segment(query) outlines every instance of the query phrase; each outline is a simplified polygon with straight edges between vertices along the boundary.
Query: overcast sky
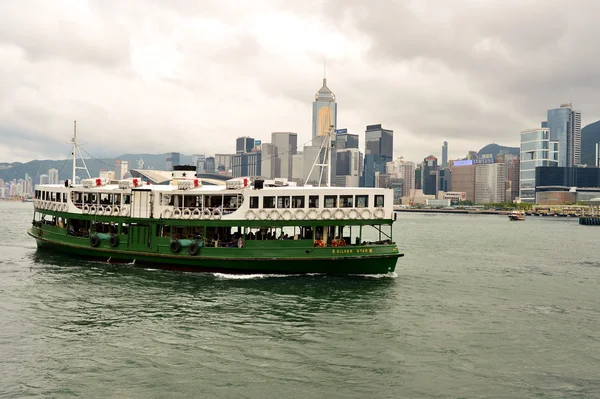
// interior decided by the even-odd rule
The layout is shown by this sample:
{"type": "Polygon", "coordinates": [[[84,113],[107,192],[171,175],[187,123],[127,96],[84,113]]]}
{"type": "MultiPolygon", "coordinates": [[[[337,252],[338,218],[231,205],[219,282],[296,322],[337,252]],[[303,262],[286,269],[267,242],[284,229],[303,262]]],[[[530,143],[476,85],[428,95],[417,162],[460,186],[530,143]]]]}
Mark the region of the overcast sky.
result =
{"type": "Polygon", "coordinates": [[[452,159],[492,142],[517,147],[520,130],[537,127],[548,109],[569,101],[582,112],[583,126],[600,118],[600,57],[598,53],[600,2],[589,0],[420,0],[416,1],[302,0],[165,0],[131,1],[109,0],[35,1],[0,1],[0,161],[22,161],[45,158],[59,159],[68,156],[73,120],[77,119],[80,141],[86,150],[97,157],[139,152],[228,153],[235,151],[235,137],[246,135],[268,142],[272,131],[297,131],[299,144],[310,140],[313,96],[322,84],[323,60],[327,60],[328,85],[338,98],[338,126],[360,134],[363,147],[365,125],[380,123],[394,131],[395,155],[419,162],[430,153],[440,157],[442,141],[448,140],[452,159]]]}

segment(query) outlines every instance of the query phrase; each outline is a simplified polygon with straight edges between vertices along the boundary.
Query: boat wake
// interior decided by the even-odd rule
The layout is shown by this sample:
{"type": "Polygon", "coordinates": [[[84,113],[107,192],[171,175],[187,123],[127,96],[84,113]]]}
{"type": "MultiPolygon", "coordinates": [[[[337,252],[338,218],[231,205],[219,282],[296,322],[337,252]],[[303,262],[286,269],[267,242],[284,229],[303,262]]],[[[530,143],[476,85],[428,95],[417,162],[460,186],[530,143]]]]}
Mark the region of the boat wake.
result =
{"type": "Polygon", "coordinates": [[[255,279],[276,278],[293,277],[306,276],[310,276],[321,275],[316,273],[312,274],[240,274],[218,273],[212,273],[214,277],[218,279],[231,280],[250,280],[255,279]]]}
{"type": "Polygon", "coordinates": [[[375,278],[377,279],[382,278],[397,278],[398,276],[399,275],[395,272],[389,272],[391,273],[381,274],[350,274],[350,276],[360,277],[375,278]]]}

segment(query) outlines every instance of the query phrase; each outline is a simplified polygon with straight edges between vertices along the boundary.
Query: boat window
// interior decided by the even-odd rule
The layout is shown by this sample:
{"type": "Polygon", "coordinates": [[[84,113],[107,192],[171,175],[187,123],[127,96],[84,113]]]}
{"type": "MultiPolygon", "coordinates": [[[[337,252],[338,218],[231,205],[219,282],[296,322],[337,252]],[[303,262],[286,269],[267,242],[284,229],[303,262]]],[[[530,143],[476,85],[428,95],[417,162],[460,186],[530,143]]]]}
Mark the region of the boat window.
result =
{"type": "Polygon", "coordinates": [[[63,199],[62,202],[65,203],[67,202],[67,193],[63,193],[62,195],[63,199]]]}
{"type": "Polygon", "coordinates": [[[290,206],[290,197],[288,196],[278,196],[277,199],[277,208],[289,208],[290,206]]]}
{"type": "Polygon", "coordinates": [[[199,197],[195,195],[185,195],[184,198],[184,207],[189,208],[197,207],[200,206],[199,203],[199,197]]]}
{"type": "Polygon", "coordinates": [[[359,208],[364,208],[369,206],[368,201],[368,196],[366,195],[356,195],[356,207],[359,208]]]}
{"type": "Polygon", "coordinates": [[[259,197],[255,196],[251,197],[250,196],[250,200],[249,207],[252,209],[258,209],[259,207],[259,197]]]}
{"type": "Polygon", "coordinates": [[[263,197],[263,208],[275,208],[275,197],[273,196],[267,196],[263,197]]]}
{"type": "Polygon", "coordinates": [[[353,207],[353,196],[351,195],[340,195],[340,207],[353,207]]]}
{"type": "Polygon", "coordinates": [[[97,195],[94,193],[90,193],[90,203],[96,204],[97,202],[97,195]]]}
{"type": "Polygon", "coordinates": [[[337,196],[335,195],[325,195],[324,198],[324,207],[327,208],[334,208],[338,205],[336,203],[337,201],[337,196]]]}
{"type": "Polygon", "coordinates": [[[124,194],[123,197],[123,204],[127,205],[131,203],[131,195],[129,194],[124,194]]]}
{"type": "Polygon", "coordinates": [[[110,194],[102,193],[100,195],[100,204],[106,205],[112,203],[112,199],[110,194]]]}
{"type": "Polygon", "coordinates": [[[304,208],[304,203],[305,197],[303,196],[293,196],[292,199],[292,208],[304,208]]]}
{"type": "Polygon", "coordinates": [[[116,205],[120,205],[121,198],[121,194],[113,194],[113,204],[116,205]]]}
{"type": "Polygon", "coordinates": [[[213,208],[211,209],[217,208],[223,205],[223,196],[221,195],[206,195],[204,198],[204,206],[206,207],[213,208]]]}
{"type": "Polygon", "coordinates": [[[309,196],[309,208],[319,208],[319,197],[318,195],[316,196],[309,196]]]}
{"type": "Polygon", "coordinates": [[[80,192],[73,192],[73,197],[72,201],[77,204],[81,203],[82,201],[82,193],[80,192]]]}
{"type": "Polygon", "coordinates": [[[375,195],[375,207],[384,207],[384,195],[375,195]]]}
{"type": "Polygon", "coordinates": [[[224,209],[234,210],[238,208],[237,197],[237,195],[224,195],[223,200],[224,198],[223,205],[224,209]]]}

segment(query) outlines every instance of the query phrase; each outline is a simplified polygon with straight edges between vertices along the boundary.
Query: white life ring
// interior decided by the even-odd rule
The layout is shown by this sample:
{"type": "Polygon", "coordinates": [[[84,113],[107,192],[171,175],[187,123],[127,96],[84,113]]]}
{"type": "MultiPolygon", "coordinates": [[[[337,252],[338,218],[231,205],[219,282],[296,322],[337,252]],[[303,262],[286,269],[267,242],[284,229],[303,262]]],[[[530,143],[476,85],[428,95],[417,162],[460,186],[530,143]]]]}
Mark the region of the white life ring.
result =
{"type": "Polygon", "coordinates": [[[195,219],[199,219],[201,216],[201,211],[197,208],[193,210],[192,214],[192,218],[195,219]]]}
{"type": "Polygon", "coordinates": [[[181,210],[179,208],[175,208],[177,209],[174,209],[173,214],[173,218],[178,219],[181,217],[181,210]]]}
{"type": "Polygon", "coordinates": [[[318,215],[318,213],[316,209],[312,209],[306,213],[306,218],[312,220],[313,220],[317,219],[318,215]]]}
{"type": "Polygon", "coordinates": [[[373,216],[378,219],[382,219],[385,215],[385,211],[381,208],[379,208],[375,210],[373,216]]]}
{"type": "Polygon", "coordinates": [[[63,207],[63,212],[67,212],[69,208],[68,204],[64,203],[62,209],[63,207]]]}
{"type": "Polygon", "coordinates": [[[111,206],[107,206],[104,211],[104,215],[109,216],[112,214],[112,208],[111,206]]]}
{"type": "Polygon", "coordinates": [[[275,209],[273,209],[269,214],[269,220],[279,220],[281,217],[280,212],[275,209]]]}
{"type": "Polygon", "coordinates": [[[171,210],[169,209],[165,209],[162,213],[162,218],[170,218],[171,216],[171,210]]]}
{"type": "Polygon", "coordinates": [[[103,215],[104,213],[104,208],[101,204],[99,207],[98,205],[97,211],[97,215],[103,215]]]}
{"type": "Polygon", "coordinates": [[[202,212],[202,219],[206,220],[210,219],[212,215],[211,211],[207,208],[205,208],[202,212]]]}
{"type": "Polygon", "coordinates": [[[129,208],[125,207],[122,207],[121,212],[121,216],[127,217],[128,215],[129,217],[129,208]]]}
{"type": "Polygon", "coordinates": [[[49,210],[54,210],[55,203],[54,202],[50,202],[49,210]]]}
{"type": "Polygon", "coordinates": [[[261,209],[258,215],[261,220],[267,220],[269,215],[267,211],[265,209],[261,209]]]}
{"type": "Polygon", "coordinates": [[[332,212],[328,209],[324,209],[321,213],[321,218],[325,220],[331,219],[332,215],[333,216],[332,212]]]}
{"type": "Polygon", "coordinates": [[[302,209],[298,209],[297,211],[296,209],[295,215],[294,215],[297,220],[301,220],[305,218],[306,214],[304,210],[302,209]]]}
{"type": "Polygon", "coordinates": [[[182,215],[183,219],[188,219],[190,218],[192,213],[190,209],[188,208],[187,208],[183,210],[182,215]]]}
{"type": "Polygon", "coordinates": [[[213,211],[212,216],[213,214],[214,219],[218,220],[221,219],[222,214],[221,211],[217,208],[216,207],[213,211]]]}
{"type": "Polygon", "coordinates": [[[248,210],[245,215],[245,219],[248,220],[255,220],[257,216],[255,212],[252,210],[248,210]]]}
{"type": "Polygon", "coordinates": [[[293,215],[292,216],[292,212],[290,210],[286,209],[281,215],[284,220],[291,220],[293,215]]]}
{"type": "Polygon", "coordinates": [[[90,209],[88,205],[86,203],[84,206],[83,204],[82,210],[83,214],[88,214],[90,211],[90,209]]]}
{"type": "Polygon", "coordinates": [[[118,206],[114,206],[112,210],[112,215],[114,216],[118,216],[120,214],[120,210],[118,206]]]}
{"type": "Polygon", "coordinates": [[[91,205],[89,209],[89,213],[93,215],[96,214],[96,207],[95,205],[91,205]]]}
{"type": "Polygon", "coordinates": [[[355,209],[351,209],[348,213],[348,217],[351,219],[357,219],[359,216],[359,214],[357,210],[355,209]]]}
{"type": "Polygon", "coordinates": [[[368,209],[363,209],[361,212],[361,218],[364,219],[370,219],[371,217],[371,211],[368,209]]]}
{"type": "Polygon", "coordinates": [[[334,213],[334,215],[335,219],[340,220],[345,218],[345,214],[344,210],[338,208],[334,213]]]}

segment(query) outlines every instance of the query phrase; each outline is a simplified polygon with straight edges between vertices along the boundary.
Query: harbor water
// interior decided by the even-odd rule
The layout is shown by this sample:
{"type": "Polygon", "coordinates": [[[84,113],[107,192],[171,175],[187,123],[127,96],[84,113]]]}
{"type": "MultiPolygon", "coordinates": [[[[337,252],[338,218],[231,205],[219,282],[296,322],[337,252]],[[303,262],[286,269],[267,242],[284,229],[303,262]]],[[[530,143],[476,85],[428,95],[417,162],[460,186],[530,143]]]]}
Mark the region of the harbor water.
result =
{"type": "Polygon", "coordinates": [[[32,220],[32,203],[0,202],[0,397],[159,398],[170,397],[237,398],[600,398],[600,257],[596,246],[600,240],[600,227],[579,225],[577,218],[528,217],[525,222],[509,222],[507,216],[489,216],[399,213],[393,236],[405,256],[399,260],[395,274],[381,277],[359,276],[248,276],[174,272],[80,260],[36,250],[35,242],[25,234],[32,220]]]}

